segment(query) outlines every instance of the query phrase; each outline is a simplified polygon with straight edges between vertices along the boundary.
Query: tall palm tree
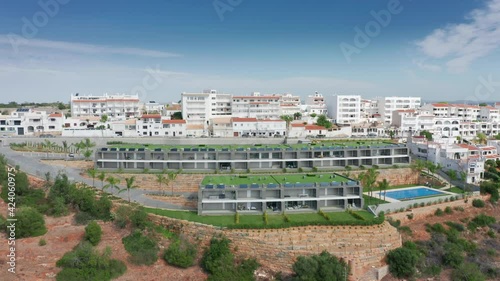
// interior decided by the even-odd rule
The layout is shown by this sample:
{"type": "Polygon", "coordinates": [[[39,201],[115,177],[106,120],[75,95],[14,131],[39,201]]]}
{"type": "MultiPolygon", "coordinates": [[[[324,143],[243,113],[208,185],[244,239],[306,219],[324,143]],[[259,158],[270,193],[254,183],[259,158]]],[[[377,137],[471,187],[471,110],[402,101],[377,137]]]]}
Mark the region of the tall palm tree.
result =
{"type": "Polygon", "coordinates": [[[94,167],[87,170],[87,175],[91,177],[93,181],[92,184],[93,187],[95,187],[95,179],[97,175],[97,169],[95,169],[94,167]]]}
{"type": "MultiPolygon", "coordinates": [[[[168,180],[167,184],[173,182],[176,178],[178,173],[176,173],[170,172],[172,173],[168,173],[168,180]]],[[[172,183],[172,186],[171,193],[173,197],[174,188],[174,185],[172,183]]]]}
{"type": "Polygon", "coordinates": [[[101,187],[103,191],[104,189],[104,180],[106,179],[106,175],[105,172],[101,171],[97,176],[97,177],[101,182],[101,187]]]}
{"type": "Polygon", "coordinates": [[[367,188],[369,191],[369,196],[372,197],[373,188],[377,178],[379,174],[379,170],[378,172],[374,167],[371,168],[365,172],[364,172],[359,175],[359,179],[361,182],[363,186],[363,188],[367,188]]]}
{"type": "Polygon", "coordinates": [[[156,177],[156,182],[159,183],[159,194],[160,194],[162,190],[161,186],[162,188],[162,183],[163,183],[167,182],[167,178],[165,177],[163,173],[159,174],[157,174],[156,177]]]}
{"type": "Polygon", "coordinates": [[[63,151],[66,152],[68,151],[68,144],[66,140],[64,140],[63,142],[62,140],[63,151]]]}
{"type": "Polygon", "coordinates": [[[384,202],[386,199],[386,191],[389,187],[390,184],[389,184],[388,180],[384,178],[383,180],[378,182],[379,192],[379,200],[381,197],[381,191],[384,190],[384,202]]]}
{"type": "Polygon", "coordinates": [[[108,176],[106,179],[107,184],[102,188],[105,189],[111,188],[115,189],[115,188],[119,189],[118,184],[120,183],[120,179],[112,176],[108,176]]]}
{"type": "Polygon", "coordinates": [[[128,199],[129,203],[131,202],[130,197],[130,190],[139,187],[136,185],[134,185],[135,181],[135,176],[133,176],[129,178],[125,178],[126,186],[124,189],[120,189],[118,193],[120,193],[126,190],[127,190],[128,195],[128,199]]]}
{"type": "Polygon", "coordinates": [[[280,116],[280,119],[286,122],[286,125],[287,135],[288,137],[290,127],[290,123],[293,121],[293,117],[289,115],[284,115],[280,116]]]}

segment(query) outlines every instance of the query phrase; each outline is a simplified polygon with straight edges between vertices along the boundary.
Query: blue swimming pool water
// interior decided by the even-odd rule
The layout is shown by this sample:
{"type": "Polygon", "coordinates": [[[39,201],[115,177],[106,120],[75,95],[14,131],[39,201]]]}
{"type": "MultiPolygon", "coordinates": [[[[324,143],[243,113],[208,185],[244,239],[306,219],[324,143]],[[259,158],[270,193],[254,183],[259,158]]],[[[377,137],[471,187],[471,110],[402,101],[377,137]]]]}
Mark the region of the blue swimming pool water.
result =
{"type": "Polygon", "coordinates": [[[390,191],[386,193],[386,196],[397,200],[403,200],[414,199],[414,198],[430,196],[443,194],[444,195],[445,193],[435,190],[423,187],[422,188],[418,188],[406,190],[402,190],[390,191]]]}

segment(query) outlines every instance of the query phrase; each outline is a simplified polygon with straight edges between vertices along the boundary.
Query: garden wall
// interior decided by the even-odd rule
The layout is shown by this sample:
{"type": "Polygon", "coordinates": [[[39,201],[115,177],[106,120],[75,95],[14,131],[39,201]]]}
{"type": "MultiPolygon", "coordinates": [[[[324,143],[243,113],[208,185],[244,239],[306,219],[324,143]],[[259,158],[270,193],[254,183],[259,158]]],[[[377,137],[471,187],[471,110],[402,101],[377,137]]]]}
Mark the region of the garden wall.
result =
{"type": "Polygon", "coordinates": [[[212,236],[218,234],[222,234],[231,239],[236,254],[246,257],[255,257],[261,265],[275,272],[281,271],[285,273],[291,272],[291,266],[299,255],[306,255],[317,254],[325,250],[349,262],[352,268],[351,274],[358,277],[367,267],[380,266],[387,251],[401,246],[401,237],[395,228],[385,222],[379,225],[367,226],[318,226],[294,227],[283,229],[226,229],[149,214],[155,222],[183,235],[200,245],[200,248],[207,246],[212,236]]]}

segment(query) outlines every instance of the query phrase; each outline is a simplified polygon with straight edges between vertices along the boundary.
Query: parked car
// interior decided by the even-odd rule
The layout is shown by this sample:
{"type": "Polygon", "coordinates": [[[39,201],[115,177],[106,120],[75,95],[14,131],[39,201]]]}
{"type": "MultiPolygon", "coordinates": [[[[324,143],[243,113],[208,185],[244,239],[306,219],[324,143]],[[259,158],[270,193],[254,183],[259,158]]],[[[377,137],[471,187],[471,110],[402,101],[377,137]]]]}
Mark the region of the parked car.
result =
{"type": "Polygon", "coordinates": [[[73,158],[75,157],[74,153],[70,153],[69,152],[68,157],[73,158]]]}

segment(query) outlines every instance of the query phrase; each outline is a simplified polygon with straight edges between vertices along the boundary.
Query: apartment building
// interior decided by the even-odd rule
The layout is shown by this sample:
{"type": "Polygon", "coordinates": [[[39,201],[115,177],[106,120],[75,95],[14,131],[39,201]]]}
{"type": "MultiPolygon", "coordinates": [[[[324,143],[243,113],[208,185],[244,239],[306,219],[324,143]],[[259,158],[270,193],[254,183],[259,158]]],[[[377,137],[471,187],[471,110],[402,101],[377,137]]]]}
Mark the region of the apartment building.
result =
{"type": "Polygon", "coordinates": [[[327,106],[324,98],[322,94],[321,94],[317,92],[316,91],[314,95],[309,95],[306,100],[305,109],[305,114],[308,115],[314,114],[319,115],[328,115],[327,106]]]}
{"type": "Polygon", "coordinates": [[[270,119],[279,119],[282,113],[280,105],[281,103],[281,95],[262,95],[258,92],[255,92],[248,96],[232,96],[232,116],[242,118],[270,119]]]}
{"type": "Polygon", "coordinates": [[[287,126],[285,121],[280,119],[276,120],[264,119],[266,120],[260,120],[256,118],[245,118],[233,117],[231,120],[233,132],[233,136],[237,137],[242,136],[263,137],[282,136],[286,135],[287,126]]]}
{"type": "Polygon", "coordinates": [[[327,99],[327,108],[329,116],[331,117],[334,123],[343,124],[353,124],[361,122],[361,96],[357,95],[334,95],[327,99]]]}
{"type": "Polygon", "coordinates": [[[480,107],[479,118],[479,120],[485,121],[496,122],[500,122],[500,113],[499,115],[500,110],[499,108],[488,106],[483,106],[485,107],[480,107]]]}
{"type": "Polygon", "coordinates": [[[200,124],[204,125],[204,128],[208,128],[209,122],[212,118],[231,116],[231,95],[227,94],[219,93],[215,90],[205,90],[201,93],[189,93],[183,92],[181,95],[182,115],[184,120],[185,120],[190,124],[200,124]]]}
{"type": "Polygon", "coordinates": [[[388,125],[392,125],[392,113],[397,110],[407,110],[420,108],[421,104],[421,97],[403,97],[393,96],[391,97],[379,97],[375,99],[377,103],[378,113],[380,114],[381,120],[384,124],[388,125]]]}
{"type": "Polygon", "coordinates": [[[44,111],[39,111],[26,108],[20,108],[7,115],[0,115],[0,133],[7,135],[30,135],[28,136],[38,135],[46,133],[55,134],[60,134],[63,128],[64,118],[63,114],[59,113],[48,113],[44,111]]]}
{"type": "Polygon", "coordinates": [[[143,113],[150,114],[159,113],[161,114],[165,108],[166,107],[162,104],[155,101],[148,101],[143,104],[143,109],[142,107],[143,113]]]}
{"type": "Polygon", "coordinates": [[[123,119],[140,116],[141,112],[141,107],[138,95],[132,95],[118,94],[110,95],[106,94],[102,95],[82,95],[78,94],[71,94],[71,113],[73,117],[101,116],[106,115],[114,119],[123,119]]]}
{"type": "Polygon", "coordinates": [[[299,96],[296,96],[288,93],[286,94],[277,95],[280,96],[279,104],[280,102],[280,115],[288,115],[292,116],[296,113],[302,113],[301,106],[301,100],[299,96]]]}
{"type": "Polygon", "coordinates": [[[454,104],[440,103],[430,103],[432,104],[427,104],[422,107],[423,110],[426,110],[439,117],[458,117],[462,120],[467,121],[473,121],[481,119],[480,110],[480,106],[476,105],[454,104]]]}

